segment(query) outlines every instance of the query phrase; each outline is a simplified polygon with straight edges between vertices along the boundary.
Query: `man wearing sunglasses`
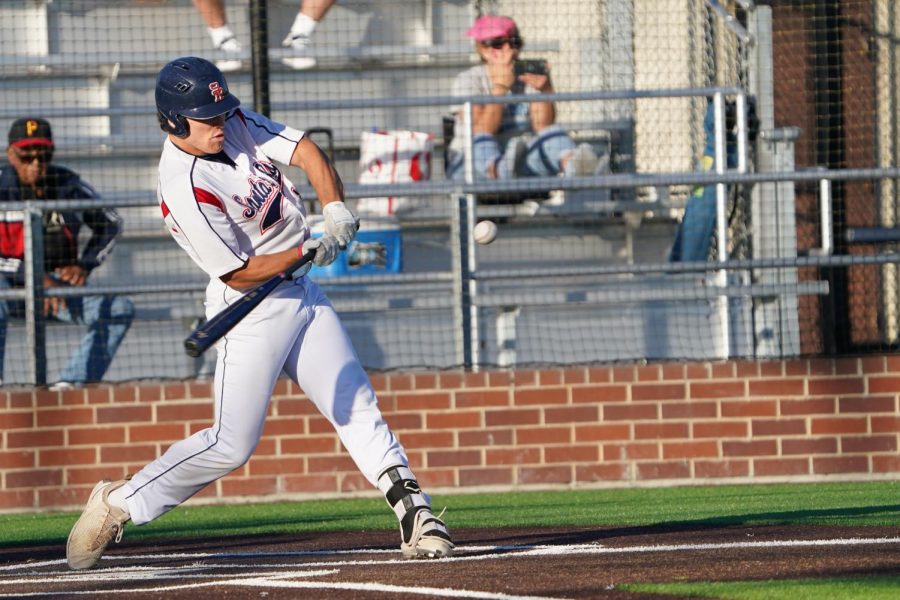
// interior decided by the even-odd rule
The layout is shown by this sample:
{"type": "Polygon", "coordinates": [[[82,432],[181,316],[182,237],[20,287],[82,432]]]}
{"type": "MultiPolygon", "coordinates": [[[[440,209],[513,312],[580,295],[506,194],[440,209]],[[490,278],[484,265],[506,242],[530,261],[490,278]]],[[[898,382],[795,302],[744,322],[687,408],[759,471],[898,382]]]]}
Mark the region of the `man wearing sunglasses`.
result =
{"type": "MultiPolygon", "coordinates": [[[[598,156],[588,144],[577,145],[555,121],[555,108],[552,102],[539,100],[539,95],[554,92],[547,63],[538,64],[540,68],[518,70],[516,65],[524,42],[514,21],[510,17],[487,15],[478,18],[465,35],[473,39],[482,63],[459,74],[452,85],[452,95],[463,97],[479,96],[532,95],[535,101],[512,104],[486,104],[473,106],[472,145],[474,170],[476,179],[506,179],[515,177],[566,175],[593,175],[598,165],[598,156]]],[[[455,118],[454,135],[449,147],[446,174],[449,179],[463,180],[464,176],[463,164],[466,150],[463,133],[465,125],[461,106],[454,108],[455,118]]]]}
{"type": "MultiPolygon", "coordinates": [[[[23,118],[15,121],[8,132],[7,165],[0,170],[0,202],[98,199],[99,195],[72,170],[51,163],[54,147],[50,124],[41,118],[23,118]]],[[[44,287],[84,286],[88,276],[109,254],[120,231],[121,221],[113,209],[93,208],[43,211],[44,287]],[[82,224],[90,229],[91,235],[80,252],[78,240],[82,224]]],[[[107,296],[85,296],[81,297],[46,297],[44,303],[44,316],[86,325],[89,329],[52,388],[60,390],[68,389],[84,383],[99,381],[105,373],[133,318],[133,304],[126,298],[107,296]]],[[[22,212],[3,210],[0,214],[0,289],[25,286],[24,248],[25,236],[22,212]]],[[[21,303],[0,300],[0,378],[2,374],[8,315],[22,312],[21,303]]]]}

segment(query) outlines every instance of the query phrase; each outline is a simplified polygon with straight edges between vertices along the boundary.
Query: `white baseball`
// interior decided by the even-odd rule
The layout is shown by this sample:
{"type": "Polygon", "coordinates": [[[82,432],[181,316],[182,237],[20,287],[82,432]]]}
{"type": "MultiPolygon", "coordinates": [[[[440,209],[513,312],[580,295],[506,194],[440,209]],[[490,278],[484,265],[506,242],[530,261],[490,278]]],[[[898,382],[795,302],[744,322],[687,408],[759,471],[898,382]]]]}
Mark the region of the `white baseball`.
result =
{"type": "Polygon", "coordinates": [[[483,245],[490,244],[496,238],[498,231],[497,225],[492,220],[482,220],[475,225],[473,233],[476,242],[483,245]]]}

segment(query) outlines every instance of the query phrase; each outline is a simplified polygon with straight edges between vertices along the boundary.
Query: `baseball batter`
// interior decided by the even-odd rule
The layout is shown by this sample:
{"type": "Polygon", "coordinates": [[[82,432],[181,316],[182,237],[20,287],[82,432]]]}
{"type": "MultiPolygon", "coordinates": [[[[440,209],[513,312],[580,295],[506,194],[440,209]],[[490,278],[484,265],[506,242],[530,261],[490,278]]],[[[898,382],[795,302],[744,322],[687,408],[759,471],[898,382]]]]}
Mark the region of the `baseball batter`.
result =
{"type": "MultiPolygon", "coordinates": [[[[330,302],[319,287],[302,272],[295,273],[220,341],[214,383],[214,424],[175,444],[128,480],[98,482],[69,537],[66,556],[71,569],[86,569],[96,564],[111,540],[120,540],[125,523],[144,524],[174,508],[211,483],[246,463],[259,441],[273,388],[282,370],[296,382],[333,426],[363,475],[383,493],[400,521],[403,556],[438,558],[451,555],[454,547],[445,524],[431,513],[429,497],[419,488],[403,447],[381,416],[375,393],[330,302]]],[[[158,201],[165,223],[177,242],[210,278],[206,296],[206,313],[209,318],[247,292],[287,268],[302,254],[315,250],[314,264],[328,265],[353,238],[359,222],[342,202],[343,192],[339,176],[319,148],[299,131],[242,108],[217,67],[204,59],[189,57],[173,60],[160,71],[155,94],[162,129],[167,132],[159,167],[158,201]],[[326,235],[312,240],[303,205],[296,189],[275,163],[295,165],[305,171],[323,206],[326,235]]]]}

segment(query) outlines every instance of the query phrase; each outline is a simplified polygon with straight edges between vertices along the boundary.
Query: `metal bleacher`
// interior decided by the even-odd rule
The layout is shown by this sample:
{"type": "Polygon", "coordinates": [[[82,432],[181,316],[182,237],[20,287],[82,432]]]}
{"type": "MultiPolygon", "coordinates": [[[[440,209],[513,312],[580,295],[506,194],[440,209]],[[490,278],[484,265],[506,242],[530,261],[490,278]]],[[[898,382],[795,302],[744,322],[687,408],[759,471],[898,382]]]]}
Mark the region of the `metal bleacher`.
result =
{"type": "MultiPolygon", "coordinates": [[[[0,38],[0,76],[5,101],[0,113],[6,123],[28,111],[51,119],[57,144],[56,161],[77,171],[106,198],[120,203],[126,231],[108,261],[90,279],[94,286],[202,284],[206,278],[167,235],[154,202],[159,152],[163,137],[156,120],[153,93],[157,70],[173,57],[194,54],[214,60],[223,56],[211,50],[204,26],[190,0],[135,2],[57,0],[0,4],[1,29],[18,33],[0,38]],[[81,48],[87,38],[91,51],[81,48]]],[[[433,133],[440,151],[442,111],[433,106],[414,108],[376,107],[364,110],[297,109],[297,103],[338,98],[369,99],[449,95],[453,76],[473,63],[473,52],[463,33],[474,17],[474,4],[467,0],[421,0],[399,4],[360,0],[339,1],[314,34],[330,44],[315,44],[310,52],[319,60],[315,69],[296,73],[279,62],[291,52],[278,46],[297,9],[297,0],[269,1],[269,29],[272,118],[301,128],[324,127],[333,130],[336,167],[345,182],[357,181],[359,133],[370,128],[405,128],[433,133]]],[[[139,315],[107,377],[112,380],[147,377],[138,359],[149,337],[168,349],[164,364],[154,364],[154,370],[179,379],[209,372],[210,364],[188,359],[179,353],[181,340],[202,310],[202,292],[175,296],[133,295],[139,315]]],[[[637,230],[641,212],[623,230],[621,214],[610,212],[608,223],[598,216],[596,254],[602,262],[663,261],[675,226],[669,215],[637,230]]],[[[354,317],[354,297],[331,293],[337,307],[349,307],[344,319],[352,336],[372,342],[357,345],[364,364],[381,369],[404,365],[386,350],[388,334],[402,327],[426,327],[443,320],[426,311],[396,322],[393,316],[373,324],[364,316],[354,317]]],[[[404,271],[425,273],[450,270],[449,250],[436,238],[433,220],[404,222],[404,271]]],[[[590,141],[599,137],[612,146],[614,169],[632,171],[633,126],[627,119],[602,124],[583,123],[574,127],[576,136],[590,141]]],[[[453,334],[441,329],[426,347],[414,350],[430,366],[453,366],[453,334]]],[[[227,75],[231,90],[249,107],[253,98],[248,49],[242,69],[227,75]]],[[[227,1],[230,24],[247,49],[249,42],[246,0],[227,1]]],[[[501,219],[535,214],[534,203],[490,207],[485,214],[501,219]]],[[[518,250],[501,242],[486,251],[487,265],[509,266],[518,250]]],[[[421,298],[442,297],[431,304],[435,310],[446,310],[446,284],[414,290],[421,298]]],[[[583,236],[550,219],[547,223],[560,228],[559,236],[577,254],[583,236]]],[[[509,226],[507,240],[529,235],[531,225],[509,226]]],[[[551,56],[556,45],[538,42],[529,46],[551,56]]],[[[302,173],[290,167],[285,173],[297,184],[306,183],[302,173]]],[[[50,358],[49,372],[53,374],[68,352],[50,358]]],[[[75,328],[54,328],[53,335],[78,336],[75,328]]],[[[17,381],[8,352],[6,380],[17,381]]],[[[13,324],[8,345],[25,334],[13,324]]],[[[443,178],[440,160],[434,160],[433,179],[443,178]]],[[[630,188],[616,194],[634,194],[630,188]]]]}
{"type": "MultiPolygon", "coordinates": [[[[92,275],[91,286],[139,284],[162,287],[205,282],[205,278],[165,232],[154,201],[160,145],[164,137],[156,121],[153,94],[157,69],[176,56],[197,55],[214,60],[224,56],[210,48],[204,25],[190,0],[150,2],[31,1],[0,4],[0,72],[4,101],[0,114],[7,123],[26,112],[51,119],[57,148],[54,160],[77,171],[107,199],[146,206],[120,206],[126,230],[108,261],[92,275]]],[[[359,137],[363,129],[400,127],[439,133],[440,117],[425,110],[303,111],[281,108],[291,102],[339,97],[380,97],[446,94],[454,74],[471,63],[471,47],[462,37],[463,26],[472,20],[472,7],[469,1],[452,0],[411,2],[405,4],[344,0],[333,8],[318,30],[315,39],[328,41],[311,47],[318,63],[315,69],[298,73],[282,65],[279,59],[291,53],[278,45],[297,10],[297,0],[268,2],[272,117],[300,128],[327,127],[333,131],[336,163],[344,181],[356,181],[359,137]]],[[[175,298],[152,295],[132,295],[139,315],[107,377],[114,380],[146,376],[127,355],[139,356],[148,337],[164,338],[161,343],[175,349],[202,310],[202,294],[191,293],[175,298]]],[[[252,107],[247,0],[226,2],[230,25],[245,46],[243,69],[227,74],[231,91],[252,107]]],[[[52,326],[47,333],[67,349],[54,352],[48,347],[48,373],[56,372],[81,334],[81,328],[52,326]]],[[[157,370],[177,378],[210,371],[208,366],[175,353],[167,365],[156,365],[157,370]]],[[[5,381],[20,381],[22,366],[8,352],[5,381]]],[[[8,343],[12,348],[25,342],[23,325],[11,322],[8,343]]],[[[297,183],[306,182],[298,170],[287,174],[297,183]]]]}

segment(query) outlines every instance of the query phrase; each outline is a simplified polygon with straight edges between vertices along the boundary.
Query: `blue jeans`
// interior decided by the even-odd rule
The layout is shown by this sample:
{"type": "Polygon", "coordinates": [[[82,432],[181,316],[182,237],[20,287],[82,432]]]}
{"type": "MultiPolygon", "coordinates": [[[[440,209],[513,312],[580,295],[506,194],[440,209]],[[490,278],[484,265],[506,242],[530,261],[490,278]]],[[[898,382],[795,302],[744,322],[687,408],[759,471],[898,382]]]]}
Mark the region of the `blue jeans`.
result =
{"type": "MultiPolygon", "coordinates": [[[[669,262],[707,261],[713,234],[716,228],[717,217],[716,200],[716,185],[710,185],[696,189],[688,198],[684,214],[669,255],[669,262]]],[[[709,101],[704,120],[704,128],[706,139],[704,154],[697,169],[702,172],[713,172],[715,165],[715,136],[714,105],[709,101]]],[[[726,168],[734,168],[737,163],[737,142],[735,133],[726,132],[726,168]]]]}
{"type": "MultiPolygon", "coordinates": [[[[473,139],[473,163],[475,179],[487,179],[487,168],[496,162],[498,179],[507,179],[515,177],[544,176],[554,176],[561,172],[560,161],[563,156],[575,149],[575,143],[559,125],[553,125],[544,129],[536,136],[523,136],[511,138],[507,143],[505,149],[501,147],[495,136],[487,134],[476,134],[473,139]],[[519,172],[515,172],[515,151],[518,139],[526,142],[526,150],[519,172]]],[[[446,173],[446,178],[460,181],[464,180],[464,154],[459,152],[450,152],[446,173]]]]}
{"type": "Polygon", "coordinates": [[[688,199],[682,221],[678,229],[669,257],[670,262],[706,261],[708,258],[712,237],[716,227],[717,216],[716,199],[716,185],[708,185],[694,192],[688,199]]]}
{"type": "MultiPolygon", "coordinates": [[[[89,329],[82,339],[80,345],[58,377],[58,381],[66,381],[74,383],[83,383],[100,381],[107,370],[134,317],[134,306],[128,298],[111,296],[67,297],[54,318],[60,321],[86,325],[89,329]]],[[[7,325],[11,302],[0,301],[0,377],[2,377],[7,325]]],[[[7,289],[13,286],[8,277],[0,276],[0,289],[7,289]]]]}

